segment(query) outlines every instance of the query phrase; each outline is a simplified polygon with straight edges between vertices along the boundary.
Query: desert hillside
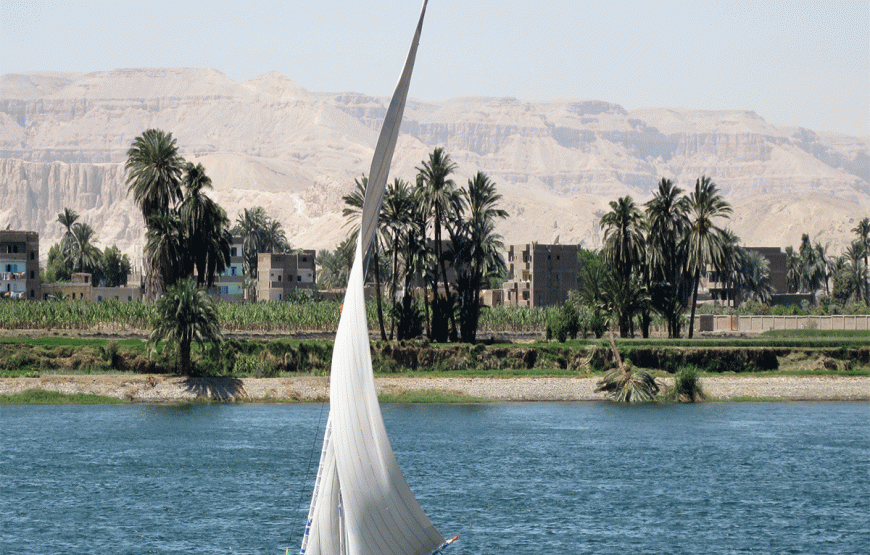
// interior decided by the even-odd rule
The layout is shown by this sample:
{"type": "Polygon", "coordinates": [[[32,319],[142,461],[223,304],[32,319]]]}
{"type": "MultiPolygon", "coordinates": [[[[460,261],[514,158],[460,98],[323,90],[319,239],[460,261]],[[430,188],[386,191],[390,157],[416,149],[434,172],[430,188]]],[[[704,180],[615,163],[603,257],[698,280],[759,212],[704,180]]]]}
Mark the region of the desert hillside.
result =
{"type": "MultiPolygon", "coordinates": [[[[367,169],[388,99],[356,93],[309,92],[276,72],[239,83],[212,69],[121,69],[89,74],[28,73],[0,76],[0,226],[39,231],[42,258],[62,234],[55,215],[71,206],[96,230],[101,248],[116,243],[135,258],[143,239],[142,219],[126,196],[123,162],[132,139],[151,126],[173,133],[186,159],[204,164],[215,184],[214,196],[234,219],[242,208],[260,205],[283,224],[294,247],[333,248],[344,236],[340,198],[367,169]]],[[[499,228],[508,243],[535,241],[601,245],[598,221],[609,201],[628,193],[640,202],[647,200],[659,179],[666,176],[686,189],[701,175],[711,176],[735,208],[731,226],[748,246],[796,246],[804,232],[838,253],[849,240],[856,221],[870,215],[870,139],[773,125],[751,111],[714,112],[672,108],[646,108],[629,111],[618,105],[600,101],[561,100],[530,102],[516,99],[468,97],[438,103],[409,99],[392,174],[412,181],[421,162],[435,147],[444,146],[458,166],[456,182],[462,184],[480,169],[497,181],[510,217],[499,228]]]]}

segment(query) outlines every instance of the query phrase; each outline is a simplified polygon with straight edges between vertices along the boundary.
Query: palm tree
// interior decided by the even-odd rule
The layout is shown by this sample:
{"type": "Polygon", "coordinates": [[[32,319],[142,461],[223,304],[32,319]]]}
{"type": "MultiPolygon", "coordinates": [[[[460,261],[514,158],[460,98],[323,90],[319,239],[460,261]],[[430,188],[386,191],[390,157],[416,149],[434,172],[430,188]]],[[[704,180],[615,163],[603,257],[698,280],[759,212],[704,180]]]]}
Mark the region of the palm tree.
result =
{"type": "Polygon", "coordinates": [[[671,180],[663,178],[659,183],[657,191],[652,199],[646,203],[646,216],[648,229],[647,242],[648,264],[652,279],[653,302],[656,310],[667,319],[669,337],[674,338],[680,336],[680,323],[685,304],[685,281],[683,277],[685,264],[685,251],[680,247],[689,227],[688,212],[688,199],[682,195],[683,191],[674,185],[671,180]]]}
{"type": "Polygon", "coordinates": [[[416,320],[416,309],[414,305],[411,291],[415,280],[422,284],[423,292],[423,327],[427,337],[433,338],[429,296],[429,284],[437,280],[437,275],[431,270],[437,267],[436,258],[430,243],[427,239],[428,207],[426,203],[426,192],[422,186],[422,176],[417,175],[417,187],[410,191],[411,202],[408,214],[408,224],[401,242],[404,264],[404,292],[401,308],[399,312],[402,316],[397,334],[399,339],[411,337],[407,329],[401,329],[405,319],[416,320]]]}
{"type": "Polygon", "coordinates": [[[815,246],[816,255],[821,273],[820,277],[824,284],[825,288],[825,294],[830,296],[830,280],[833,276],[833,272],[832,268],[833,258],[827,254],[827,246],[824,246],[817,242],[815,246]]]}
{"type": "Polygon", "coordinates": [[[810,293],[814,295],[816,290],[820,287],[824,273],[824,261],[819,259],[818,253],[811,243],[808,234],[804,233],[802,236],[798,254],[800,265],[800,291],[804,293],[810,293]]]}
{"type": "MultiPolygon", "coordinates": [[[[171,133],[166,133],[157,129],[148,129],[140,136],[135,138],[128,152],[125,167],[127,174],[128,196],[132,193],[135,202],[142,213],[147,228],[151,227],[151,219],[154,214],[167,212],[183,198],[180,183],[184,160],[178,153],[176,142],[171,133]]],[[[155,274],[155,269],[146,264],[146,300],[153,300],[162,288],[163,279],[155,274]]]]}
{"type": "Polygon", "coordinates": [[[860,240],[854,240],[847,248],[845,254],[848,261],[849,275],[849,283],[853,298],[857,301],[866,301],[868,297],[866,289],[867,283],[868,270],[866,265],[862,264],[862,260],[866,255],[866,251],[863,244],[860,240]]]}
{"type": "Polygon", "coordinates": [[[713,265],[718,281],[723,284],[722,300],[727,307],[729,303],[736,305],[739,297],[744,288],[745,283],[744,268],[748,253],[740,244],[740,238],[729,228],[722,229],[721,238],[722,247],[720,260],[714,260],[713,265]]]}
{"type": "MultiPolygon", "coordinates": [[[[355,188],[351,193],[342,197],[346,205],[341,214],[346,218],[346,225],[353,225],[350,235],[355,241],[360,228],[360,224],[368,181],[367,175],[355,179],[355,188]]],[[[386,341],[387,337],[385,329],[382,302],[380,271],[380,261],[379,254],[381,249],[380,245],[382,241],[381,236],[383,228],[379,225],[373,239],[373,243],[371,247],[371,260],[374,266],[375,288],[378,322],[382,340],[386,341]]],[[[382,205],[380,213],[384,211],[382,205]]]]}
{"type": "Polygon", "coordinates": [[[127,154],[125,169],[128,173],[126,182],[128,186],[128,195],[132,193],[134,200],[147,222],[152,213],[170,208],[182,199],[182,192],[180,184],[184,160],[178,153],[176,141],[171,134],[155,129],[148,129],[140,136],[135,138],[127,154]]]}
{"type": "Polygon", "coordinates": [[[480,309],[480,291],[487,276],[501,273],[506,269],[504,260],[501,253],[504,248],[501,236],[495,233],[495,221],[509,216],[505,210],[496,208],[496,204],[502,197],[496,192],[495,183],[485,174],[479,171],[473,178],[468,180],[467,188],[460,191],[461,196],[468,209],[468,215],[455,235],[455,266],[458,273],[463,275],[466,286],[465,291],[460,292],[462,310],[461,327],[463,341],[474,343],[475,341],[480,309]]]}
{"type": "Polygon", "coordinates": [[[440,146],[430,154],[428,161],[423,161],[422,166],[416,168],[420,175],[425,186],[426,196],[426,203],[432,211],[433,215],[434,242],[437,266],[435,270],[436,277],[433,291],[436,307],[443,307],[437,311],[437,317],[433,318],[433,324],[438,321],[438,327],[435,332],[435,340],[443,342],[447,339],[445,332],[446,324],[445,316],[449,317],[455,333],[455,324],[443,250],[442,233],[442,227],[446,221],[454,217],[457,207],[461,205],[454,181],[448,177],[455,171],[456,166],[440,146]],[[442,302],[438,294],[437,276],[439,267],[445,292],[445,298],[442,302]]]}
{"type": "MultiPolygon", "coordinates": [[[[255,278],[257,267],[257,255],[261,248],[261,230],[265,228],[268,217],[265,211],[262,207],[255,207],[251,209],[244,209],[238,216],[236,222],[236,227],[234,232],[241,236],[242,240],[243,266],[243,273],[252,283],[255,278]]],[[[246,293],[251,293],[251,288],[246,286],[246,293]]]]}
{"type": "MultiPolygon", "coordinates": [[[[870,255],[870,218],[864,217],[852,231],[857,235],[857,241],[861,246],[863,252],[864,274],[870,273],[870,266],[868,266],[868,255],[870,255]]],[[[866,289],[868,286],[866,277],[862,286],[862,289],[866,289]]]]}
{"type": "Polygon", "coordinates": [[[617,366],[606,373],[603,379],[598,382],[595,392],[606,392],[608,397],[615,402],[626,403],[648,402],[653,400],[658,393],[660,389],[653,376],[646,371],[631,368],[623,362],[611,331],[609,335],[611,347],[617,366]]]}
{"type": "Polygon", "coordinates": [[[348,279],[353,260],[355,249],[355,243],[349,236],[332,251],[325,250],[318,253],[317,261],[320,268],[318,272],[318,287],[322,289],[329,289],[343,287],[347,284],[348,279]]]}
{"type": "Polygon", "coordinates": [[[691,313],[688,332],[688,337],[692,339],[697,299],[697,294],[701,273],[709,265],[721,260],[723,243],[722,230],[715,225],[714,218],[728,218],[732,211],[731,206],[720,196],[716,186],[709,177],[702,177],[696,181],[694,190],[689,196],[689,207],[690,229],[684,241],[684,246],[687,253],[687,269],[691,275],[692,283],[691,313]]]}
{"type": "MultiPolygon", "coordinates": [[[[638,267],[644,255],[645,236],[644,238],[645,218],[631,197],[627,196],[610,202],[611,211],[602,216],[600,223],[600,227],[605,230],[603,254],[605,263],[612,268],[623,289],[623,296],[626,300],[630,297],[631,279],[633,271],[638,267]]],[[[622,305],[625,309],[618,315],[621,337],[626,337],[630,334],[631,324],[633,314],[627,311],[629,305],[622,305]]]]}
{"type": "Polygon", "coordinates": [[[230,261],[230,252],[231,236],[229,232],[229,221],[225,211],[203,192],[203,189],[212,187],[211,179],[206,175],[204,167],[200,164],[186,163],[184,170],[183,185],[186,192],[178,211],[181,223],[182,236],[187,245],[187,249],[191,256],[185,258],[182,274],[186,276],[192,275],[195,267],[198,286],[212,287],[216,275],[223,271],[230,261]]]}
{"type": "Polygon", "coordinates": [[[787,246],[784,251],[786,256],[786,273],[787,289],[789,293],[794,293],[799,292],[801,280],[801,274],[800,259],[791,246],[787,246]]]}
{"type": "Polygon", "coordinates": [[[740,274],[742,278],[741,287],[747,298],[765,304],[769,304],[775,291],[770,282],[770,278],[769,261],[757,251],[749,250],[745,250],[745,256],[742,261],[742,268],[740,274]]]}
{"type": "Polygon", "coordinates": [[[271,218],[266,220],[265,227],[261,230],[262,238],[262,252],[273,253],[290,253],[292,249],[286,237],[286,234],[281,223],[277,220],[271,218]]]}
{"type": "Polygon", "coordinates": [[[870,218],[864,217],[851,231],[856,234],[858,242],[862,245],[864,254],[863,259],[865,267],[868,266],[868,254],[870,254],[870,218]]]}
{"type": "Polygon", "coordinates": [[[79,216],[75,211],[67,207],[65,207],[63,212],[57,215],[57,222],[64,226],[65,231],[60,243],[60,252],[66,256],[71,256],[74,243],[72,229],[79,216]]]}
{"type": "Polygon", "coordinates": [[[88,272],[92,274],[99,265],[99,261],[101,254],[98,248],[91,244],[94,239],[96,234],[89,224],[85,223],[76,223],[72,229],[72,243],[73,247],[72,254],[75,264],[76,271],[81,272],[88,272]]]}
{"type": "Polygon", "coordinates": [[[156,304],[155,315],[148,343],[154,348],[158,342],[166,340],[171,344],[177,346],[183,375],[192,375],[191,346],[194,341],[203,346],[207,343],[217,344],[222,341],[218,313],[214,302],[209,295],[188,278],[169,288],[156,304]]]}
{"type": "MultiPolygon", "coordinates": [[[[397,306],[397,293],[399,277],[399,264],[402,251],[402,242],[411,223],[411,215],[413,211],[414,199],[407,182],[399,178],[395,178],[393,182],[388,184],[384,197],[381,214],[382,222],[385,231],[388,235],[389,247],[392,257],[392,268],[390,284],[391,320],[389,339],[392,340],[394,336],[397,306]]],[[[405,266],[405,271],[410,270],[407,260],[405,266]]]]}
{"type": "Polygon", "coordinates": [[[151,275],[152,283],[146,285],[158,296],[164,292],[173,285],[184,275],[183,264],[186,252],[181,225],[178,215],[173,211],[164,211],[153,214],[150,218],[151,224],[146,232],[146,243],[144,251],[146,266],[152,270],[151,275]]]}

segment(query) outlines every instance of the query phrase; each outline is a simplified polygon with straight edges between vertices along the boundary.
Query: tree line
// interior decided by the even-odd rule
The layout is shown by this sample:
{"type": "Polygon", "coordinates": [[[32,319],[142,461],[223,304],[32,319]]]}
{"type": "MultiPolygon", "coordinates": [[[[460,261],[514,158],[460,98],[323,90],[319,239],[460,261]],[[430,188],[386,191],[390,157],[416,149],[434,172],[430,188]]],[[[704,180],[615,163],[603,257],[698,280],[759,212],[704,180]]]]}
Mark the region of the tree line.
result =
{"type": "Polygon", "coordinates": [[[785,248],[786,256],[787,287],[790,293],[799,293],[812,294],[819,303],[828,306],[833,305],[841,307],[850,302],[867,304],[870,299],[870,272],[868,272],[868,255],[870,255],[870,218],[864,218],[850,231],[856,236],[840,255],[829,254],[827,246],[818,243],[812,244],[808,234],[803,234],[797,250],[790,246],[785,248]],[[818,292],[822,296],[816,299],[818,292]]]}
{"type": "MultiPolygon", "coordinates": [[[[462,188],[451,178],[457,167],[443,148],[436,148],[417,168],[414,187],[404,179],[396,178],[388,184],[379,216],[380,224],[372,247],[370,273],[375,284],[380,336],[384,340],[413,338],[423,334],[436,342],[457,341],[475,342],[480,315],[481,290],[489,285],[490,280],[505,273],[502,237],[495,232],[496,221],[507,217],[507,212],[497,207],[501,197],[493,181],[480,170],[462,188]],[[382,291],[386,286],[389,305],[384,316],[382,291]],[[420,287],[424,293],[418,298],[413,292],[420,287]],[[454,272],[451,280],[448,267],[454,272]]],[[[322,251],[319,256],[320,271],[318,286],[325,289],[345,286],[351,265],[359,220],[368,183],[366,175],[355,180],[355,189],[343,198],[345,205],[343,213],[350,227],[348,237],[332,251],[322,251]]]]}
{"type": "MultiPolygon", "coordinates": [[[[699,282],[704,275],[721,286],[721,300],[736,306],[742,302],[762,310],[770,304],[774,293],[768,260],[758,252],[741,246],[739,236],[722,224],[730,218],[732,207],[721,195],[710,178],[701,176],[687,194],[666,178],[660,181],[652,199],[640,207],[628,196],[610,202],[610,209],[599,222],[604,232],[604,245],[600,252],[581,250],[578,288],[563,311],[550,325],[551,334],[589,332],[600,336],[611,322],[618,327],[622,337],[634,336],[637,327],[645,338],[655,314],[666,322],[669,338],[680,337],[686,324],[689,339],[693,334],[699,282]]],[[[817,243],[813,246],[807,234],[803,234],[799,248],[786,247],[786,279],[788,293],[812,294],[812,300],[825,312],[841,312],[849,302],[865,307],[870,296],[870,279],[867,262],[870,251],[870,218],[863,218],[852,231],[856,237],[840,256],[829,255],[827,247],[817,243]]]]}
{"type": "Polygon", "coordinates": [[[70,281],[73,273],[87,272],[93,275],[93,286],[114,287],[126,285],[128,275],[131,271],[131,264],[128,256],[122,253],[115,244],[102,251],[95,245],[96,233],[88,223],[79,222],[80,215],[70,208],[66,208],[57,217],[57,221],[65,230],[60,242],[49,248],[47,265],[40,279],[45,283],[70,281]]]}
{"type": "Polygon", "coordinates": [[[629,195],[610,202],[610,210],[601,218],[600,226],[604,231],[604,245],[599,253],[581,252],[581,268],[577,293],[572,296],[573,309],[587,309],[599,335],[610,319],[618,327],[621,337],[633,336],[639,326],[643,337],[648,337],[653,315],[657,314],[666,322],[669,338],[681,337],[685,312],[689,310],[688,337],[692,337],[700,280],[709,270],[731,295],[738,298],[754,298],[768,303],[773,292],[767,260],[758,253],[741,247],[739,237],[721,224],[731,216],[732,208],[709,177],[703,176],[696,180],[694,188],[686,192],[665,177],[660,181],[652,199],[641,207],[629,195]]]}

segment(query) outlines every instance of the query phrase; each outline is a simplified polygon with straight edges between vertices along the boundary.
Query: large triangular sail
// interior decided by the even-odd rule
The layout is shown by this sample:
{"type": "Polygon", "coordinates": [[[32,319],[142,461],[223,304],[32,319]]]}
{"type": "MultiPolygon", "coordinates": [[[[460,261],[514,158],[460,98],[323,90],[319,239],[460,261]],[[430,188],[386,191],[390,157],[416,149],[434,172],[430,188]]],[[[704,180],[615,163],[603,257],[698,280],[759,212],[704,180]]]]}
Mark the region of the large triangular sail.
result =
{"type": "Polygon", "coordinates": [[[304,555],[430,555],[445,545],[444,539],[431,523],[410,490],[399,468],[386,433],[377,398],[372,368],[363,290],[366,256],[373,239],[393,153],[396,144],[427,4],[425,0],[404,69],[387,112],[371,165],[356,250],[335,342],[331,370],[330,393],[330,410],[319,467],[301,551],[304,555]]]}

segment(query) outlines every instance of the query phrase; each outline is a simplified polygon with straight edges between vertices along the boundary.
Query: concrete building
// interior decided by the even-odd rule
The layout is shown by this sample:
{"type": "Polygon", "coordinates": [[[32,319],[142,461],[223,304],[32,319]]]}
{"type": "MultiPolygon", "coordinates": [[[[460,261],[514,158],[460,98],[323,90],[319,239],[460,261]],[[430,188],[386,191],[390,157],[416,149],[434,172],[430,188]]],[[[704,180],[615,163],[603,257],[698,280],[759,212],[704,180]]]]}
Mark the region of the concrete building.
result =
{"type": "Polygon", "coordinates": [[[239,236],[233,236],[230,248],[230,263],[223,272],[215,276],[215,285],[207,291],[215,300],[227,302],[241,302],[245,300],[244,281],[244,259],[242,251],[242,238],[239,236]]]}
{"type": "Polygon", "coordinates": [[[522,245],[512,245],[508,247],[506,261],[509,278],[503,285],[504,295],[504,305],[509,306],[560,306],[567,300],[568,292],[577,288],[578,266],[578,253],[579,249],[577,245],[550,245],[531,243],[522,245]]]}
{"type": "Polygon", "coordinates": [[[288,292],[299,290],[306,290],[313,291],[316,283],[315,250],[306,250],[293,254],[281,254],[261,253],[258,256],[257,301],[282,301],[287,299],[288,292]]]}
{"type": "Polygon", "coordinates": [[[60,296],[70,300],[90,302],[114,301],[125,303],[136,301],[141,301],[144,295],[144,287],[134,279],[128,279],[128,286],[110,287],[94,287],[92,275],[88,273],[73,273],[70,282],[63,282],[43,284],[42,289],[42,299],[47,301],[51,298],[60,296]]]}
{"type": "Polygon", "coordinates": [[[39,236],[37,232],[13,230],[2,230],[0,234],[0,296],[4,299],[18,299],[37,300],[42,298],[39,265],[39,236]]]}

